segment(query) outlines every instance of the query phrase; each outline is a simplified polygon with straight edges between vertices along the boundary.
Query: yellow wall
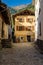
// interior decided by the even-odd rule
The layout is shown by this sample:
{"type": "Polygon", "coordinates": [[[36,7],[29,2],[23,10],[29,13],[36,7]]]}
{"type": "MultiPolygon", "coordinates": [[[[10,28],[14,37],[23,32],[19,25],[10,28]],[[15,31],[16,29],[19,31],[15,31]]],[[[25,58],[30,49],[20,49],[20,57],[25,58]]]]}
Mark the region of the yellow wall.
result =
{"type": "Polygon", "coordinates": [[[24,16],[25,15],[21,16],[16,16],[15,21],[15,25],[14,26],[15,30],[14,34],[16,37],[23,36],[24,36],[25,40],[27,40],[26,36],[29,35],[32,37],[30,38],[34,38],[35,37],[35,16],[26,16],[28,15],[24,16]],[[27,30],[20,31],[16,30],[17,25],[18,26],[23,26],[27,27],[27,26],[31,26],[31,31],[25,31],[27,30]],[[31,24],[31,25],[27,25],[30,23],[28,21],[27,23],[27,18],[30,18],[28,19],[32,18],[33,20],[31,24]],[[22,18],[23,20],[23,22],[18,22],[20,21],[16,19],[18,18],[22,18]],[[33,25],[34,29],[32,29],[32,27],[33,25]]]}
{"type": "Polygon", "coordinates": [[[4,23],[3,29],[4,31],[4,38],[3,36],[4,39],[8,39],[8,25],[4,23]]]}

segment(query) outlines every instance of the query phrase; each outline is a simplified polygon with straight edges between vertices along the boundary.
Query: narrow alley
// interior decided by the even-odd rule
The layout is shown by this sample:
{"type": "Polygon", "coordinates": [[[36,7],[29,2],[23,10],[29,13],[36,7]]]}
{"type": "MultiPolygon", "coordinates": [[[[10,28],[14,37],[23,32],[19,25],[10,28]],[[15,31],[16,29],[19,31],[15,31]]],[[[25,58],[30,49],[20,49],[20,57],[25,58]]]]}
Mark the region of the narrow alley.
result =
{"type": "Polygon", "coordinates": [[[0,65],[43,65],[43,55],[42,55],[37,51],[39,50],[36,50],[34,43],[13,43],[12,46],[14,48],[3,48],[2,50],[2,55],[1,53],[2,56],[0,64],[1,63],[0,65]]]}

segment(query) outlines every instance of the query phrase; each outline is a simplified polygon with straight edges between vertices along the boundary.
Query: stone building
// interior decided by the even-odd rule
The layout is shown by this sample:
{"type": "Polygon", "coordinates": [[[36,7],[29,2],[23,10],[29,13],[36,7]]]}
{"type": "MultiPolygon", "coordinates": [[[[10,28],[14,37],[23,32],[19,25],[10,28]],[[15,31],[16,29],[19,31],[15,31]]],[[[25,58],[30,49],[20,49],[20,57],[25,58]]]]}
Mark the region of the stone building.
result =
{"type": "Polygon", "coordinates": [[[34,41],[35,35],[35,15],[33,14],[36,14],[32,11],[28,10],[24,10],[20,12],[15,14],[14,16],[13,14],[14,26],[14,36],[16,36],[16,41],[19,40],[21,42],[29,42],[34,41]]]}
{"type": "Polygon", "coordinates": [[[37,44],[38,46],[41,51],[39,52],[43,53],[43,0],[37,0],[35,5],[36,11],[35,9],[36,14],[35,12],[36,22],[36,34],[37,32],[36,38],[37,44]]]}
{"type": "Polygon", "coordinates": [[[8,27],[10,24],[10,15],[9,10],[6,4],[5,4],[0,1],[0,41],[2,44],[2,46],[6,46],[10,44],[7,43],[9,42],[8,39],[9,35],[8,37],[8,27]]]}
{"type": "Polygon", "coordinates": [[[35,42],[37,40],[38,34],[38,24],[39,12],[40,4],[39,0],[35,0],[35,42]]]}

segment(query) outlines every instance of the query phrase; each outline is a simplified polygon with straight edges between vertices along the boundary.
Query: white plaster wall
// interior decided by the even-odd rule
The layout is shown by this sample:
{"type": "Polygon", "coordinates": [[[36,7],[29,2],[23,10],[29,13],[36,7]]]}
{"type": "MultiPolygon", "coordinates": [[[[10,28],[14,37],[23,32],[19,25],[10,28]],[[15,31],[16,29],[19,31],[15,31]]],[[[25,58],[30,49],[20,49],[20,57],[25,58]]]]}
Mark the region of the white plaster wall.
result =
{"type": "Polygon", "coordinates": [[[41,37],[39,34],[38,39],[43,40],[43,0],[40,0],[40,5],[41,11],[39,17],[39,22],[41,22],[41,37]]]}
{"type": "Polygon", "coordinates": [[[35,42],[37,40],[38,36],[38,24],[39,12],[40,3],[39,0],[35,0],[35,42]]]}

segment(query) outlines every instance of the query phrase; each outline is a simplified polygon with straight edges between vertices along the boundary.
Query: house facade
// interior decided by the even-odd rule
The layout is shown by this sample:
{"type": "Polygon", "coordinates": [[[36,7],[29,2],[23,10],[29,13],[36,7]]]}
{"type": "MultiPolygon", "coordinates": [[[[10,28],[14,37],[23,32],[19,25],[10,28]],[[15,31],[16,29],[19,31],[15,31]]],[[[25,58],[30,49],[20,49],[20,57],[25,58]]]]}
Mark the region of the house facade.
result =
{"type": "Polygon", "coordinates": [[[14,36],[16,36],[16,41],[23,42],[27,42],[34,41],[35,37],[35,17],[34,12],[33,12],[29,10],[25,10],[23,11],[22,11],[14,15],[13,16],[14,24],[14,28],[15,32],[14,30],[14,36]]]}

